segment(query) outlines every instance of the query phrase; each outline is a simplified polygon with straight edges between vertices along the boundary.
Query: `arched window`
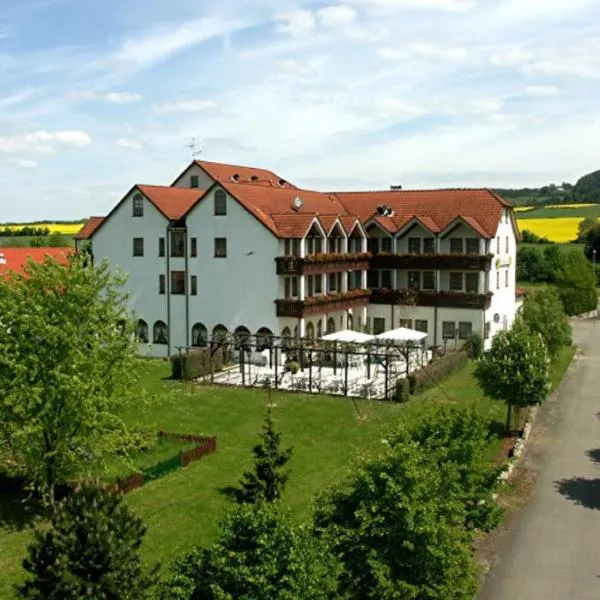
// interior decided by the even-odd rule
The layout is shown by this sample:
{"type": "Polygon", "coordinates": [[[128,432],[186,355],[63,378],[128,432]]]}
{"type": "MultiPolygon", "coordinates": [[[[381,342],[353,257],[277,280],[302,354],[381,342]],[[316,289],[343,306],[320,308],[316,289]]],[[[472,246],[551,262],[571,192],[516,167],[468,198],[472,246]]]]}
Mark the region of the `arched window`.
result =
{"type": "Polygon", "coordinates": [[[221,344],[225,342],[229,333],[227,328],[221,324],[217,324],[213,329],[212,336],[212,340],[218,344],[221,344]]]}
{"type": "Polygon", "coordinates": [[[321,338],[323,334],[322,321],[320,318],[317,323],[316,332],[317,338],[321,338]]]}
{"type": "Polygon", "coordinates": [[[162,344],[164,345],[168,343],[168,331],[167,326],[164,322],[159,320],[154,323],[153,330],[153,342],[156,344],[162,344]]]}
{"type": "Polygon", "coordinates": [[[191,342],[193,347],[205,347],[207,344],[207,340],[208,336],[207,329],[204,325],[200,323],[196,323],[192,328],[192,333],[191,342]]]}
{"type": "Polygon", "coordinates": [[[256,347],[257,351],[261,351],[268,348],[272,348],[273,339],[273,334],[271,330],[267,328],[263,327],[258,330],[256,334],[256,347]]]}
{"type": "Polygon", "coordinates": [[[149,340],[148,335],[148,324],[142,319],[138,319],[136,326],[136,336],[137,340],[141,343],[148,343],[149,340]]]}
{"type": "Polygon", "coordinates": [[[298,326],[295,326],[294,329],[293,333],[293,337],[295,341],[298,340],[298,326]]]}
{"type": "Polygon", "coordinates": [[[309,322],[306,326],[306,338],[310,339],[314,339],[314,332],[315,332],[313,323],[309,322]]]}
{"type": "Polygon", "coordinates": [[[240,326],[235,329],[234,335],[234,346],[236,350],[240,349],[244,349],[248,350],[250,348],[251,338],[251,333],[245,326],[240,326]]]}
{"type": "Polygon", "coordinates": [[[327,321],[327,332],[328,334],[333,333],[335,333],[336,329],[335,321],[333,317],[330,317],[327,321]]]}
{"type": "Polygon", "coordinates": [[[282,347],[287,348],[291,345],[291,331],[289,327],[286,327],[282,330],[281,335],[282,339],[281,343],[282,347]]]}
{"type": "Polygon", "coordinates": [[[352,330],[354,330],[354,322],[353,315],[349,313],[347,315],[347,329],[352,330]]]}

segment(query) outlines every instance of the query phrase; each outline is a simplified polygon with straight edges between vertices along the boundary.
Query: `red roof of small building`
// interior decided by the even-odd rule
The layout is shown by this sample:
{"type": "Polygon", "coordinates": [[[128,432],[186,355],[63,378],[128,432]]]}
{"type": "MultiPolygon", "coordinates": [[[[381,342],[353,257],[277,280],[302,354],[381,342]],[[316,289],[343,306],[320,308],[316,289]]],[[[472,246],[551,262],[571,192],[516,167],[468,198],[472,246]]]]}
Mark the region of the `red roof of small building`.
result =
{"type": "Polygon", "coordinates": [[[527,294],[527,292],[525,289],[516,287],[518,288],[515,288],[515,296],[517,297],[521,297],[527,294]]]}
{"type": "Polygon", "coordinates": [[[105,217],[94,216],[90,217],[83,227],[73,239],[82,240],[90,239],[93,234],[96,230],[102,223],[105,217]]]}
{"type": "Polygon", "coordinates": [[[9,274],[19,274],[23,273],[28,260],[40,263],[44,262],[48,256],[61,264],[66,264],[68,260],[68,256],[74,252],[74,248],[67,248],[63,247],[59,248],[50,247],[38,248],[0,248],[0,276],[4,276],[9,274]]]}
{"type": "Polygon", "coordinates": [[[294,185],[270,170],[253,167],[235,165],[199,160],[193,161],[210,175],[215,181],[250,184],[262,186],[282,188],[297,188],[294,185]]]}

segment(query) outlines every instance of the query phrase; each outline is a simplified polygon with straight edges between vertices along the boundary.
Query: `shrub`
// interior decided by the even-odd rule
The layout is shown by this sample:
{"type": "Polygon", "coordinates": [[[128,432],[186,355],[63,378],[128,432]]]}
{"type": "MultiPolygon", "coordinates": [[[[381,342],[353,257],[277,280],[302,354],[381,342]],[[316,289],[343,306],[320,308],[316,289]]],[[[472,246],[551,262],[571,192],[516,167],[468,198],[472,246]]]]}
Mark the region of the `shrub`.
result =
{"type": "Polygon", "coordinates": [[[482,336],[476,332],[468,339],[465,345],[465,351],[469,352],[469,357],[473,359],[479,359],[483,355],[484,347],[484,342],[482,336]]]}
{"type": "Polygon", "coordinates": [[[589,288],[579,289],[575,288],[559,287],[559,295],[567,315],[572,316],[588,312],[597,309],[598,300],[595,288],[589,288]]]}
{"type": "Polygon", "coordinates": [[[170,357],[173,379],[182,379],[189,380],[208,375],[212,372],[220,371],[223,367],[224,363],[224,352],[223,348],[216,348],[211,358],[211,353],[210,348],[204,348],[194,349],[185,354],[175,354],[170,357]]]}
{"type": "Polygon", "coordinates": [[[401,403],[405,402],[409,399],[410,393],[410,385],[409,380],[405,378],[401,378],[396,381],[395,394],[393,398],[395,402],[401,403]]]}
{"type": "Polygon", "coordinates": [[[298,363],[294,361],[290,361],[285,364],[285,370],[293,375],[297,374],[300,368],[298,363]]]}
{"type": "Polygon", "coordinates": [[[411,394],[419,394],[441,382],[454,372],[463,367],[468,362],[468,354],[462,350],[455,352],[449,353],[443,356],[429,365],[418,370],[409,375],[410,390],[411,394]]]}

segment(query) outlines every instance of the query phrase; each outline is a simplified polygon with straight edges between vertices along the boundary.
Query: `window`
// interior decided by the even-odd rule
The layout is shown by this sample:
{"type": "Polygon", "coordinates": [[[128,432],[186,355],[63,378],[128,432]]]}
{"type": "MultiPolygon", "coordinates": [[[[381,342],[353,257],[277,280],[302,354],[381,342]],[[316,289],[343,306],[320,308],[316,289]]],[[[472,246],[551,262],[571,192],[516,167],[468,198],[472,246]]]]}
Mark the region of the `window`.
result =
{"type": "Polygon", "coordinates": [[[297,297],[298,295],[299,280],[298,277],[286,277],[284,281],[284,288],[285,297],[288,298],[297,297]]]}
{"type": "Polygon", "coordinates": [[[367,241],[367,246],[368,252],[369,252],[373,254],[378,254],[379,252],[379,239],[377,238],[369,238],[367,241]]]}
{"type": "Polygon", "coordinates": [[[144,253],[144,242],[143,238],[133,238],[133,256],[136,257],[143,257],[144,253]]]}
{"type": "Polygon", "coordinates": [[[133,217],[143,217],[143,195],[138,193],[133,196],[133,217]]]}
{"type": "Polygon", "coordinates": [[[316,327],[317,334],[317,338],[321,338],[322,336],[322,321],[320,318],[319,321],[317,323],[317,329],[316,327]]]}
{"type": "Polygon", "coordinates": [[[415,319],[415,330],[420,332],[427,333],[428,331],[428,321],[426,320],[421,320],[417,319],[416,321],[415,319]]]}
{"type": "Polygon", "coordinates": [[[185,231],[179,230],[173,230],[170,234],[170,238],[171,248],[170,253],[171,257],[185,257],[185,241],[186,235],[185,231]]]}
{"type": "Polygon", "coordinates": [[[509,271],[507,268],[505,271],[505,287],[509,287],[509,271]]]}
{"type": "Polygon", "coordinates": [[[190,256],[193,257],[197,257],[197,238],[193,237],[194,238],[190,238],[190,256]]]}
{"type": "Polygon", "coordinates": [[[500,244],[500,238],[498,235],[496,242],[497,240],[497,246],[496,253],[499,254],[500,254],[500,249],[501,251],[500,244]]]}
{"type": "Polygon", "coordinates": [[[463,238],[450,238],[450,253],[453,254],[462,254],[463,252],[463,238]]]}
{"type": "Polygon", "coordinates": [[[432,271],[426,271],[422,273],[422,290],[435,290],[435,273],[432,271]]]}
{"type": "Polygon", "coordinates": [[[284,244],[284,254],[287,256],[300,256],[300,239],[285,239],[284,244]]]}
{"type": "Polygon", "coordinates": [[[294,297],[298,297],[299,295],[299,278],[297,277],[292,277],[291,280],[291,286],[292,296],[294,297]]]}
{"type": "Polygon", "coordinates": [[[500,273],[501,272],[497,271],[496,276],[496,289],[499,290],[500,288],[500,273]]]}
{"type": "Polygon", "coordinates": [[[479,254],[479,246],[480,246],[478,238],[467,238],[466,243],[466,248],[467,254],[479,254]]]}
{"type": "Polygon", "coordinates": [[[177,295],[181,295],[185,294],[185,271],[171,271],[171,294],[177,295]]]}
{"type": "Polygon", "coordinates": [[[328,275],[328,291],[331,292],[335,292],[338,290],[337,285],[337,274],[333,273],[328,275]]]}
{"type": "Polygon", "coordinates": [[[399,324],[399,326],[403,328],[412,329],[412,320],[410,319],[400,319],[399,324]]]}
{"type": "Polygon", "coordinates": [[[335,321],[333,317],[331,317],[327,319],[327,323],[326,327],[327,331],[328,334],[333,333],[335,333],[336,330],[335,321]]]}
{"type": "Polygon", "coordinates": [[[489,339],[490,335],[490,322],[486,322],[484,326],[484,339],[489,339]]]}
{"type": "Polygon", "coordinates": [[[148,325],[144,320],[140,319],[137,321],[136,332],[136,337],[139,343],[148,343],[149,339],[148,338],[148,325]]]}
{"type": "Polygon", "coordinates": [[[192,328],[191,345],[194,347],[206,347],[208,338],[207,329],[204,325],[200,323],[196,323],[192,328]]]}
{"type": "Polygon", "coordinates": [[[392,239],[388,237],[381,239],[381,252],[384,253],[391,253],[392,251],[392,239]]]}
{"type": "Polygon", "coordinates": [[[165,294],[165,276],[164,274],[160,274],[159,277],[159,294],[165,294]]]}
{"type": "Polygon", "coordinates": [[[426,254],[434,254],[435,250],[435,242],[434,238],[425,238],[423,241],[423,252],[426,254]]]}
{"type": "Polygon", "coordinates": [[[163,237],[159,238],[159,242],[158,253],[159,257],[164,257],[165,255],[165,239],[166,238],[163,237]]]}
{"type": "Polygon", "coordinates": [[[196,275],[192,275],[191,278],[191,295],[197,295],[197,277],[196,275]]]}
{"type": "Polygon", "coordinates": [[[315,276],[313,275],[308,275],[306,278],[306,295],[310,297],[314,295],[314,282],[315,276]]]}
{"type": "Polygon", "coordinates": [[[442,335],[443,339],[453,339],[455,336],[455,322],[443,321],[442,326],[442,335]]]}
{"type": "Polygon", "coordinates": [[[314,278],[315,278],[314,283],[314,290],[315,294],[322,294],[323,290],[322,281],[322,275],[315,275],[314,278]]]}
{"type": "Polygon", "coordinates": [[[457,291],[462,291],[463,287],[463,273],[451,272],[449,277],[450,281],[450,290],[457,291]]]}
{"type": "Polygon", "coordinates": [[[306,333],[305,331],[306,338],[310,339],[314,339],[314,332],[315,334],[314,326],[311,321],[306,326],[306,333]]]}
{"type": "Polygon", "coordinates": [[[251,333],[245,326],[240,326],[235,329],[234,335],[234,348],[237,350],[243,349],[244,350],[249,350],[251,342],[251,333]]]}
{"type": "Polygon", "coordinates": [[[375,288],[379,287],[379,284],[378,271],[373,270],[369,270],[367,273],[367,287],[370,288],[375,288]]]}
{"type": "Polygon", "coordinates": [[[219,216],[223,216],[227,214],[226,193],[222,190],[216,190],[214,194],[214,215],[219,216]]]}
{"type": "Polygon", "coordinates": [[[168,332],[166,324],[162,321],[155,321],[153,328],[153,342],[156,344],[161,344],[166,345],[168,342],[168,332]]]}
{"type": "Polygon", "coordinates": [[[191,175],[190,178],[190,188],[198,188],[199,186],[199,179],[198,175],[191,175]]]}
{"type": "Polygon", "coordinates": [[[220,258],[227,257],[227,238],[214,238],[214,256],[220,258]]]}
{"type": "Polygon", "coordinates": [[[471,337],[472,333],[472,323],[470,322],[460,322],[459,325],[459,339],[464,340],[468,339],[471,337]]]}
{"type": "Polygon", "coordinates": [[[362,287],[362,271],[353,271],[348,274],[348,290],[358,289],[362,287]]]}
{"type": "Polygon", "coordinates": [[[466,273],[466,292],[471,293],[479,293],[479,273],[466,273]]]}
{"type": "Polygon", "coordinates": [[[382,288],[391,289],[392,287],[392,271],[388,270],[385,270],[381,271],[381,286],[382,288]]]}
{"type": "Polygon", "coordinates": [[[373,322],[373,335],[377,335],[384,332],[385,330],[385,318],[374,317],[373,322]]]}
{"type": "Polygon", "coordinates": [[[408,250],[409,254],[420,254],[421,250],[421,239],[419,238],[414,238],[414,237],[408,239],[408,250]]]}
{"type": "Polygon", "coordinates": [[[414,289],[420,289],[420,285],[421,273],[418,271],[409,271],[408,274],[408,284],[409,288],[414,289]]]}
{"type": "Polygon", "coordinates": [[[337,237],[333,237],[329,239],[328,244],[329,246],[328,251],[331,253],[341,253],[342,249],[342,238],[337,237]]]}
{"type": "Polygon", "coordinates": [[[508,235],[505,239],[505,252],[508,253],[509,253],[509,239],[508,235]]]}
{"type": "Polygon", "coordinates": [[[349,248],[349,252],[354,253],[358,253],[363,251],[362,240],[361,238],[350,238],[348,241],[349,248]]]}

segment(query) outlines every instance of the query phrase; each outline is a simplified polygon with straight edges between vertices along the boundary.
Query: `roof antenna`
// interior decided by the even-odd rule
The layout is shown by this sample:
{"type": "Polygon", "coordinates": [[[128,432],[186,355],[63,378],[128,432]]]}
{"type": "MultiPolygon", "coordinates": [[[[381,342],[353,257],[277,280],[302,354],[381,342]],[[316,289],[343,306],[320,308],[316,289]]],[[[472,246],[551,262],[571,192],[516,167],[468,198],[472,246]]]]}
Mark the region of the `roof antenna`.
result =
{"type": "Polygon", "coordinates": [[[191,152],[192,158],[194,160],[201,155],[202,151],[202,147],[198,146],[197,143],[198,139],[194,137],[192,138],[191,139],[191,143],[186,145],[185,147],[189,148],[191,152]]]}

